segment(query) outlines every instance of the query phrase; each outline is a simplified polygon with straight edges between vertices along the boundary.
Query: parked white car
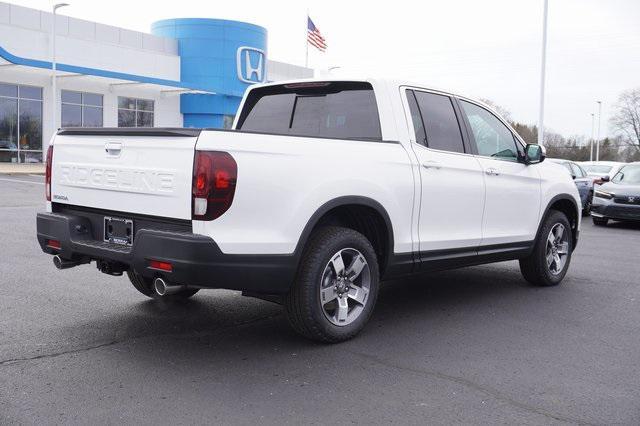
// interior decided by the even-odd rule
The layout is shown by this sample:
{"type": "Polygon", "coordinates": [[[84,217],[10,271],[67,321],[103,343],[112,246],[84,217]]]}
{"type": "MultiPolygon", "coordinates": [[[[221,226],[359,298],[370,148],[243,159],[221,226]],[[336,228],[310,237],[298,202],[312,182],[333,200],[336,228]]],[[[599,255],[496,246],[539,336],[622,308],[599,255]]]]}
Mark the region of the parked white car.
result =
{"type": "Polygon", "coordinates": [[[594,178],[594,184],[600,185],[607,181],[607,178],[611,180],[626,163],[609,161],[585,161],[577,163],[586,171],[588,175],[594,178]]]}
{"type": "Polygon", "coordinates": [[[62,129],[54,138],[47,157],[47,212],[37,215],[37,237],[42,248],[60,269],[96,261],[99,270],[114,276],[126,273],[137,290],[152,298],[186,298],[205,288],[241,289],[245,294],[283,303],[292,326],[306,337],[331,343],[351,338],[364,327],[374,308],[381,279],[518,258],[524,277],[533,284],[547,286],[559,284],[567,272],[580,229],[580,198],[571,178],[561,166],[546,161],[542,147],[525,144],[512,128],[490,108],[474,100],[412,84],[375,80],[306,80],[252,86],[245,95],[231,131],[187,129],[140,128],[62,129]]]}

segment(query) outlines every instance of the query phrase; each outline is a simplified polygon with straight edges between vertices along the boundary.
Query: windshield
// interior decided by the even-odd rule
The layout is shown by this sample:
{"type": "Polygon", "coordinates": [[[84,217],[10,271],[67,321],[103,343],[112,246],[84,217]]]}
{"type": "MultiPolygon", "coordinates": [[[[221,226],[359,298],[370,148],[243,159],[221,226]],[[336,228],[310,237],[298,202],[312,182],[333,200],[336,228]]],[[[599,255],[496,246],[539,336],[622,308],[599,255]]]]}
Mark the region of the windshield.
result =
{"type": "Polygon", "coordinates": [[[583,169],[587,171],[587,173],[592,174],[605,174],[610,172],[612,168],[612,166],[600,165],[585,165],[587,166],[583,166],[583,169]]]}
{"type": "Polygon", "coordinates": [[[640,184],[640,165],[632,165],[623,167],[615,176],[612,181],[616,183],[627,184],[640,184]]]}

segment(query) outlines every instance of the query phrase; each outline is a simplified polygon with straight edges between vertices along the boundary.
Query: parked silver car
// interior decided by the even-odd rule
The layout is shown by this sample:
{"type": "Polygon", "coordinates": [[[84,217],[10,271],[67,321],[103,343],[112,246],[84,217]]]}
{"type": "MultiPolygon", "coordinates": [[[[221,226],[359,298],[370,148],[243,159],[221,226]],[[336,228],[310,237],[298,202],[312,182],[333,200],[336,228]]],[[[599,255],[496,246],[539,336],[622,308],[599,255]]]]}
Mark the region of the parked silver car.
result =
{"type": "Polygon", "coordinates": [[[606,225],[609,219],[624,221],[640,221],[640,162],[630,163],[621,168],[618,172],[611,180],[596,188],[593,201],[592,218],[595,225],[606,225]]]}

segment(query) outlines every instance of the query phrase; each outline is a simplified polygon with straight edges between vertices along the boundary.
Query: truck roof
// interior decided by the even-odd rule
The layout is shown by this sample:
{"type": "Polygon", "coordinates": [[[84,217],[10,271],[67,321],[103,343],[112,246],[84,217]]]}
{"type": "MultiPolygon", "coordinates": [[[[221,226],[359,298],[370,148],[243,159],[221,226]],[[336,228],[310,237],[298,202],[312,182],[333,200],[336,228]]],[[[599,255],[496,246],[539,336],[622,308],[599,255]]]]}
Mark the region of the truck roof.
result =
{"type": "Polygon", "coordinates": [[[385,84],[398,87],[405,86],[416,87],[439,92],[455,96],[467,98],[465,96],[457,94],[439,87],[413,81],[393,79],[368,77],[358,78],[332,75],[330,76],[296,79],[287,80],[257,84],[250,87],[252,89],[260,87],[275,86],[300,83],[325,82],[368,82],[374,84],[385,84]]]}
{"type": "Polygon", "coordinates": [[[300,83],[325,82],[370,82],[373,86],[384,85],[395,87],[413,87],[441,93],[445,95],[453,96],[471,101],[483,106],[504,119],[494,107],[485,103],[480,100],[432,85],[409,80],[405,80],[385,78],[368,77],[356,78],[352,76],[342,76],[333,75],[327,76],[308,78],[284,80],[257,84],[250,86],[245,94],[250,90],[262,87],[277,86],[300,83]]]}

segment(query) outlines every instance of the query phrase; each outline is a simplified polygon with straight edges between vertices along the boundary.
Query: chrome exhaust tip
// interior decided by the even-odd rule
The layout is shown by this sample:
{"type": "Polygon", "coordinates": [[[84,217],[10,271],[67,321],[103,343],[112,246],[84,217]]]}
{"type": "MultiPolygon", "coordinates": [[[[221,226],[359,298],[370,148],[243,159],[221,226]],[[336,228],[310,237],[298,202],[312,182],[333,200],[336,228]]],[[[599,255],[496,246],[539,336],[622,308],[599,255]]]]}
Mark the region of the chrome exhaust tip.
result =
{"type": "Polygon", "coordinates": [[[60,270],[66,269],[77,266],[85,262],[71,260],[67,260],[62,258],[58,255],[53,256],[53,262],[55,267],[60,270]]]}
{"type": "Polygon", "coordinates": [[[165,296],[177,293],[186,288],[186,285],[172,284],[167,282],[162,278],[159,277],[154,280],[154,290],[157,295],[161,296],[165,296]]]}

